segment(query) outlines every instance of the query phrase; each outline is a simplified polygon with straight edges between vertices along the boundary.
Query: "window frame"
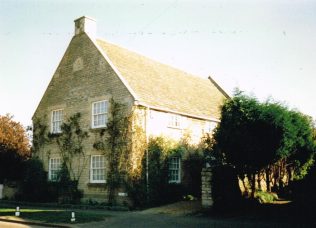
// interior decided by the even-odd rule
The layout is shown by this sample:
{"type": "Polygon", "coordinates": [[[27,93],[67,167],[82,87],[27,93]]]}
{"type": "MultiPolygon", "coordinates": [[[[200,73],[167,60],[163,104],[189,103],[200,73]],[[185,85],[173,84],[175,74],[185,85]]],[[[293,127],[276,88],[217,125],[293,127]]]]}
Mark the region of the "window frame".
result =
{"type": "Polygon", "coordinates": [[[102,100],[98,101],[92,102],[91,107],[91,128],[95,129],[100,128],[105,128],[107,126],[108,120],[108,112],[109,104],[108,100],[102,100]],[[106,106],[106,109],[104,113],[99,113],[95,114],[94,111],[94,105],[100,103],[101,103],[104,102],[106,106]],[[95,116],[99,116],[100,115],[104,115],[105,117],[105,124],[101,125],[95,125],[95,116]]]}
{"type": "Polygon", "coordinates": [[[106,183],[106,164],[105,155],[91,155],[90,158],[90,175],[89,182],[92,183],[99,183],[101,184],[106,183]],[[93,167],[93,158],[96,157],[103,157],[104,161],[104,165],[103,167],[99,167],[97,168],[93,167]],[[102,169],[104,170],[104,180],[95,180],[93,179],[94,175],[93,176],[94,172],[92,171],[97,170],[99,170],[102,169]]]}
{"type": "Polygon", "coordinates": [[[58,173],[61,169],[62,165],[62,162],[60,157],[53,157],[55,158],[50,158],[49,160],[48,175],[48,180],[54,182],[58,181],[58,173]],[[56,160],[54,161],[57,161],[58,159],[59,163],[59,167],[55,168],[56,169],[52,169],[52,161],[56,160]],[[53,180],[52,175],[56,175],[56,179],[55,177],[53,180]],[[53,172],[57,172],[56,174],[53,172]]]}
{"type": "Polygon", "coordinates": [[[64,111],[63,109],[56,109],[51,111],[51,133],[56,134],[62,133],[62,131],[61,127],[63,123],[64,111]],[[54,120],[54,113],[59,113],[57,112],[61,112],[61,118],[58,120],[54,120]],[[54,123],[57,123],[60,122],[59,125],[59,129],[55,130],[54,127],[54,123]]]}
{"type": "Polygon", "coordinates": [[[169,113],[168,118],[168,127],[171,128],[182,129],[183,121],[183,117],[181,115],[172,113],[169,113]]]}
{"type": "MultiPolygon", "coordinates": [[[[174,157],[170,157],[168,163],[168,182],[170,183],[174,183],[178,184],[181,183],[181,157],[177,156],[172,156],[174,157]],[[176,179],[171,179],[171,176],[173,175],[169,174],[173,171],[176,171],[177,173],[178,178],[176,179]],[[175,168],[171,167],[171,161],[172,163],[175,158],[177,162],[177,166],[179,167],[175,168]]],[[[174,162],[173,164],[175,164],[174,162]]]]}

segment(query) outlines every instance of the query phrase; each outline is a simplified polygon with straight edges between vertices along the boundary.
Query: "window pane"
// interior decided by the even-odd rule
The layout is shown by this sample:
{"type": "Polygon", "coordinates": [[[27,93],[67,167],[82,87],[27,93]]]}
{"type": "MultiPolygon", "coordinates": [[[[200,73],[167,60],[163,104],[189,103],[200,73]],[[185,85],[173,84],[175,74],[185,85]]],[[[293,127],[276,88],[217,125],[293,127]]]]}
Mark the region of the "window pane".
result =
{"type": "Polygon", "coordinates": [[[172,183],[179,183],[180,181],[180,158],[178,157],[173,157],[169,159],[169,182],[172,183]]]}
{"type": "Polygon", "coordinates": [[[101,155],[93,155],[95,156],[91,156],[91,182],[97,182],[104,183],[106,179],[105,170],[105,156],[101,155]]]}
{"type": "Polygon", "coordinates": [[[60,171],[61,167],[61,159],[59,158],[52,158],[51,160],[50,158],[49,167],[49,180],[56,181],[58,176],[58,172],[60,171]]]}
{"type": "Polygon", "coordinates": [[[103,127],[106,125],[107,121],[107,101],[99,101],[101,102],[97,102],[93,103],[93,107],[92,120],[93,127],[103,127]]]}
{"type": "Polygon", "coordinates": [[[169,118],[169,126],[172,127],[180,128],[181,126],[181,116],[176,114],[168,114],[170,115],[169,118]]]}
{"type": "Polygon", "coordinates": [[[52,111],[52,133],[59,133],[61,132],[61,128],[63,116],[63,110],[56,110],[52,111]]]}

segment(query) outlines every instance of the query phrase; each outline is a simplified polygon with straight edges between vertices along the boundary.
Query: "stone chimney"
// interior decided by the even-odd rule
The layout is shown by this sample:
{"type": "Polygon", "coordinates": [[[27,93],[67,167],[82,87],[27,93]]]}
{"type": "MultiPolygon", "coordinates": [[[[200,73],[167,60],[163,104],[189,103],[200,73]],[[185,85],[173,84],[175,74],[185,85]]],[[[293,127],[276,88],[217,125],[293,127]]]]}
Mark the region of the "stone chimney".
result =
{"type": "Polygon", "coordinates": [[[78,35],[84,33],[89,34],[91,38],[95,38],[96,36],[96,20],[92,18],[84,16],[83,16],[79,18],[75,20],[74,19],[75,25],[75,35],[78,35]]]}

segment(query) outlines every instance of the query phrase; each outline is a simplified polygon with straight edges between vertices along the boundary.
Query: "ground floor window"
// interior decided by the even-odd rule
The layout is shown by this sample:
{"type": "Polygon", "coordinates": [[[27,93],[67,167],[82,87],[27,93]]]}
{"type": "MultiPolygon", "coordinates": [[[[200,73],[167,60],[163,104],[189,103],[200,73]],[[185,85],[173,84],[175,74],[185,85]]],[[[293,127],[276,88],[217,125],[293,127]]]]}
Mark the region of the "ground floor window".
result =
{"type": "Polygon", "coordinates": [[[61,166],[61,159],[59,158],[50,158],[49,163],[49,180],[52,181],[57,181],[59,170],[60,172],[61,166]]]}
{"type": "Polygon", "coordinates": [[[181,161],[180,157],[171,157],[169,160],[168,166],[169,174],[169,183],[180,183],[181,181],[181,171],[180,167],[181,161]]]}
{"type": "Polygon", "coordinates": [[[103,155],[93,155],[91,156],[90,175],[90,182],[93,183],[105,183],[106,181],[106,173],[105,160],[105,156],[103,155]]]}

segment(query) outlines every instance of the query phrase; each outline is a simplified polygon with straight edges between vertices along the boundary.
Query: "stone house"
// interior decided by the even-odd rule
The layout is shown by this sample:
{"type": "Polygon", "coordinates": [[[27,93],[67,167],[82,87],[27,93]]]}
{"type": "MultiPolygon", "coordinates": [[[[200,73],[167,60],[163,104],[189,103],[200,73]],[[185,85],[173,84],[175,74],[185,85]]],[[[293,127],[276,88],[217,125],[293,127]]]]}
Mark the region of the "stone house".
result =
{"type": "MultiPolygon", "coordinates": [[[[162,135],[179,140],[186,133],[190,134],[192,143],[198,142],[204,133],[212,131],[219,119],[220,112],[219,107],[228,96],[211,78],[207,79],[197,77],[145,57],[96,37],[96,21],[87,17],[81,17],[75,20],[75,33],[40,102],[33,116],[33,120],[46,117],[46,124],[52,133],[60,133],[62,122],[75,113],[80,112],[82,117],[82,128],[90,132],[106,127],[110,106],[109,99],[126,104],[129,109],[140,107],[143,113],[141,122],[144,123],[144,131],[147,136],[158,136],[162,135]]],[[[92,133],[85,145],[89,156],[89,160],[83,172],[79,182],[79,188],[84,190],[84,199],[104,199],[106,178],[106,165],[105,156],[93,148],[94,138],[92,133]]],[[[40,152],[49,180],[55,180],[61,163],[61,159],[56,145],[49,145],[49,154],[47,148],[40,152]]],[[[170,182],[177,183],[181,182],[181,158],[175,157],[170,160],[170,182]]],[[[126,194],[120,194],[123,198],[126,194]]]]}

